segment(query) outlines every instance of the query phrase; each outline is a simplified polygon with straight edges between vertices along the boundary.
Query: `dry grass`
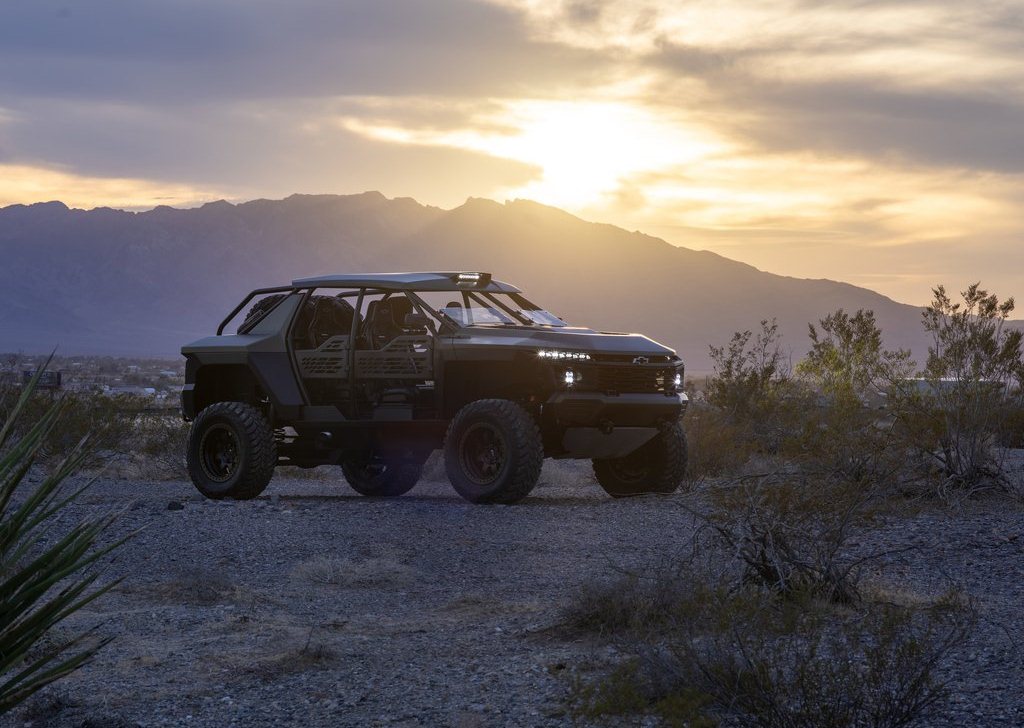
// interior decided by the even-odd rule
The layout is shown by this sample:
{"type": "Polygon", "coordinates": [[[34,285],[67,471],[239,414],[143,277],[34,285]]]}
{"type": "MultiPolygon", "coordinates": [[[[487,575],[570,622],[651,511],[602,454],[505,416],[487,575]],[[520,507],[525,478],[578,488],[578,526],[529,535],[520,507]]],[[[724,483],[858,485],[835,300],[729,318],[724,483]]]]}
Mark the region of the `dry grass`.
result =
{"type": "Polygon", "coordinates": [[[183,572],[177,576],[162,582],[134,587],[121,587],[120,591],[137,593],[154,602],[180,604],[194,606],[210,606],[243,600],[246,592],[231,580],[222,575],[198,569],[183,572]]]}
{"type": "MultiPolygon", "coordinates": [[[[240,661],[242,670],[259,676],[264,679],[275,679],[286,675],[328,669],[338,661],[338,654],[317,635],[315,629],[311,628],[303,641],[287,641],[256,655],[245,655],[240,661]]],[[[235,662],[242,656],[235,656],[235,662]]]]}
{"type": "Polygon", "coordinates": [[[379,587],[405,584],[412,580],[414,573],[410,567],[393,559],[384,557],[376,557],[364,559],[355,559],[326,556],[302,562],[294,568],[293,577],[300,581],[321,585],[352,587],[379,587]]]}

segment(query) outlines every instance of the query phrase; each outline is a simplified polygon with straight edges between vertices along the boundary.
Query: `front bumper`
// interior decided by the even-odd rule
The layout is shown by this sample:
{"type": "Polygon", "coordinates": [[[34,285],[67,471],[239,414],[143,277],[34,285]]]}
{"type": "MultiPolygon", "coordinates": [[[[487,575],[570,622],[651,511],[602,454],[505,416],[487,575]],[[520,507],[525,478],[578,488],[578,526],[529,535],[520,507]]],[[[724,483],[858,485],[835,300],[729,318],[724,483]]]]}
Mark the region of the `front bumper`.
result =
{"type": "Polygon", "coordinates": [[[612,394],[577,392],[560,392],[551,396],[542,408],[546,452],[553,457],[608,459],[624,457],[645,444],[658,434],[660,426],[667,422],[674,422],[681,417],[688,403],[685,393],[671,394],[656,393],[612,394]]]}

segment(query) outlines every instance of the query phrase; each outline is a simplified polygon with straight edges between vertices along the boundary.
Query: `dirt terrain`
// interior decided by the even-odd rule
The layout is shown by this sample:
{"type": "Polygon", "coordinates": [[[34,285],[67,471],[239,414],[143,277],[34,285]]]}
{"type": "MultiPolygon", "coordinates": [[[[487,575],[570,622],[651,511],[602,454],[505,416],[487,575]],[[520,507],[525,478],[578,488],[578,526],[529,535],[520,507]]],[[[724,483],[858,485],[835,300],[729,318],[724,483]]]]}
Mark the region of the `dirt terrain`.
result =
{"type": "MultiPolygon", "coordinates": [[[[26,726],[345,726],[350,725],[561,726],[573,723],[565,706],[573,674],[607,656],[611,648],[592,642],[560,638],[550,629],[578,584],[612,575],[615,569],[640,567],[681,547],[693,527],[677,496],[612,501],[593,483],[584,467],[548,463],[534,496],[517,506],[473,506],[458,498],[447,483],[424,482],[404,498],[376,501],[355,495],[342,480],[277,477],[263,497],[251,502],[205,502],[189,483],[100,480],[64,517],[72,520],[87,510],[128,507],[115,528],[120,534],[144,526],[107,569],[105,578],[124,577],[115,590],[75,617],[71,626],[117,637],[91,664],[32,700],[16,719],[26,726]]],[[[858,547],[917,545],[919,549],[894,555],[878,578],[898,589],[933,593],[953,578],[978,601],[981,620],[973,641],[946,670],[954,679],[954,695],[932,725],[1024,725],[1024,671],[1016,645],[1024,625],[1024,519],[1021,508],[990,500],[952,512],[937,506],[891,522],[861,538],[858,547]]]]}

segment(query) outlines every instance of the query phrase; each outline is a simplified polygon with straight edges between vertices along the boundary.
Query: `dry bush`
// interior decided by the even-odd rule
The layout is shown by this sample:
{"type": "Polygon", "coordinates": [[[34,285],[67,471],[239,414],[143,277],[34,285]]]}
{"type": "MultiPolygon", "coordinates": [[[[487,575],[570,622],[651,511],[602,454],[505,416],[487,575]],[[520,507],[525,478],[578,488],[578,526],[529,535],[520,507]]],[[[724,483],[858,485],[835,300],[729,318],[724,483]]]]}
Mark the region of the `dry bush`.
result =
{"type": "Polygon", "coordinates": [[[687,438],[688,450],[687,476],[692,480],[732,474],[742,467],[753,453],[753,449],[749,443],[740,437],[740,433],[736,425],[730,423],[719,409],[707,404],[694,402],[689,405],[685,414],[683,423],[687,438]]]}
{"type": "Polygon", "coordinates": [[[630,577],[589,589],[573,606],[567,618],[574,629],[597,628],[600,635],[613,638],[628,656],[597,679],[574,685],[572,708],[577,717],[589,721],[624,715],[655,715],[664,725],[711,726],[722,720],[766,728],[885,727],[924,725],[945,696],[946,687],[939,675],[944,660],[966,639],[974,615],[954,598],[941,598],[919,608],[866,602],[853,609],[813,599],[782,600],[771,590],[748,586],[739,589],[694,570],[674,569],[643,579],[630,577]]]}
{"type": "Polygon", "coordinates": [[[884,411],[869,408],[856,401],[830,401],[807,411],[800,429],[789,439],[783,456],[788,463],[810,478],[839,482],[852,487],[891,495],[904,492],[906,483],[915,479],[913,465],[890,414],[884,411]]]}
{"type": "Polygon", "coordinates": [[[889,552],[853,556],[847,546],[856,530],[867,525],[875,515],[878,496],[870,488],[840,480],[811,480],[801,472],[782,472],[739,477],[711,489],[706,500],[688,508],[710,532],[720,548],[742,566],[741,581],[766,587],[788,598],[810,595],[833,602],[849,604],[859,600],[858,584],[864,567],[889,552]]]}
{"type": "Polygon", "coordinates": [[[244,671],[256,674],[265,680],[275,680],[287,675],[331,668],[337,661],[338,655],[328,644],[317,638],[315,627],[310,629],[301,644],[289,641],[256,655],[246,654],[244,660],[240,666],[244,671]]]}
{"type": "MultiPolygon", "coordinates": [[[[89,469],[103,467],[107,472],[134,478],[179,478],[185,476],[184,455],[189,428],[176,410],[156,411],[151,400],[133,395],[110,396],[99,392],[35,392],[26,404],[25,413],[28,420],[39,416],[56,402],[60,402],[64,412],[62,428],[46,437],[39,461],[45,465],[56,462],[88,434],[93,455],[83,464],[89,469]]],[[[0,419],[13,404],[18,390],[13,389],[5,396],[0,392],[0,419]]]]}
{"type": "Polygon", "coordinates": [[[672,726],[748,725],[766,728],[890,728],[923,725],[945,696],[942,665],[969,635],[974,610],[952,595],[936,599],[893,597],[892,590],[862,587],[861,574],[890,552],[854,553],[852,538],[873,521],[883,491],[835,474],[826,478],[810,476],[803,462],[772,473],[748,475],[714,483],[684,507],[700,522],[688,554],[643,573],[624,574],[608,582],[585,584],[565,611],[561,627],[574,636],[590,634],[615,644],[621,657],[594,680],[577,680],[571,706],[578,719],[593,722],[621,716],[647,716],[672,726]]]}
{"type": "Polygon", "coordinates": [[[182,478],[186,477],[185,454],[189,430],[189,425],[175,412],[170,413],[150,413],[139,416],[136,423],[136,429],[132,439],[138,444],[133,449],[144,461],[150,474],[174,478],[182,478]]]}

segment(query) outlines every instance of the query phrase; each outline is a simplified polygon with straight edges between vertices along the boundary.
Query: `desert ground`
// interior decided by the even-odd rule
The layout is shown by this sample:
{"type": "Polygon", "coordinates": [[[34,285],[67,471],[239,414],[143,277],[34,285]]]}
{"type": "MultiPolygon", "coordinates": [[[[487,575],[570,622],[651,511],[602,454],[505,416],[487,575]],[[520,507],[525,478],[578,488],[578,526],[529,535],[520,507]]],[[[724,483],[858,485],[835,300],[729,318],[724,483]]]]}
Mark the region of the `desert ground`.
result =
{"type": "MultiPolygon", "coordinates": [[[[39,694],[14,716],[14,724],[29,726],[551,726],[573,725],[569,701],[573,682],[614,656],[614,648],[590,638],[569,637],[557,628],[563,610],[581,584],[643,567],[680,549],[694,528],[682,504],[700,493],[612,501],[594,484],[585,466],[548,462],[535,494],[516,506],[475,506],[461,500],[433,467],[429,479],[401,499],[375,500],[358,496],[328,470],[315,477],[276,477],[262,497],[250,502],[207,502],[186,482],[102,478],[62,517],[69,520],[96,509],[125,509],[108,539],[141,528],[105,568],[103,579],[123,578],[116,588],[71,620],[56,640],[85,628],[115,639],[89,665],[39,694]]],[[[951,698],[929,724],[940,726],[1024,725],[1024,667],[1017,647],[1024,636],[1024,518],[1020,507],[994,497],[959,506],[927,504],[864,533],[854,548],[914,547],[888,557],[874,578],[892,589],[932,595],[955,581],[977,602],[980,619],[972,640],[942,671],[951,681],[951,698]]]]}

